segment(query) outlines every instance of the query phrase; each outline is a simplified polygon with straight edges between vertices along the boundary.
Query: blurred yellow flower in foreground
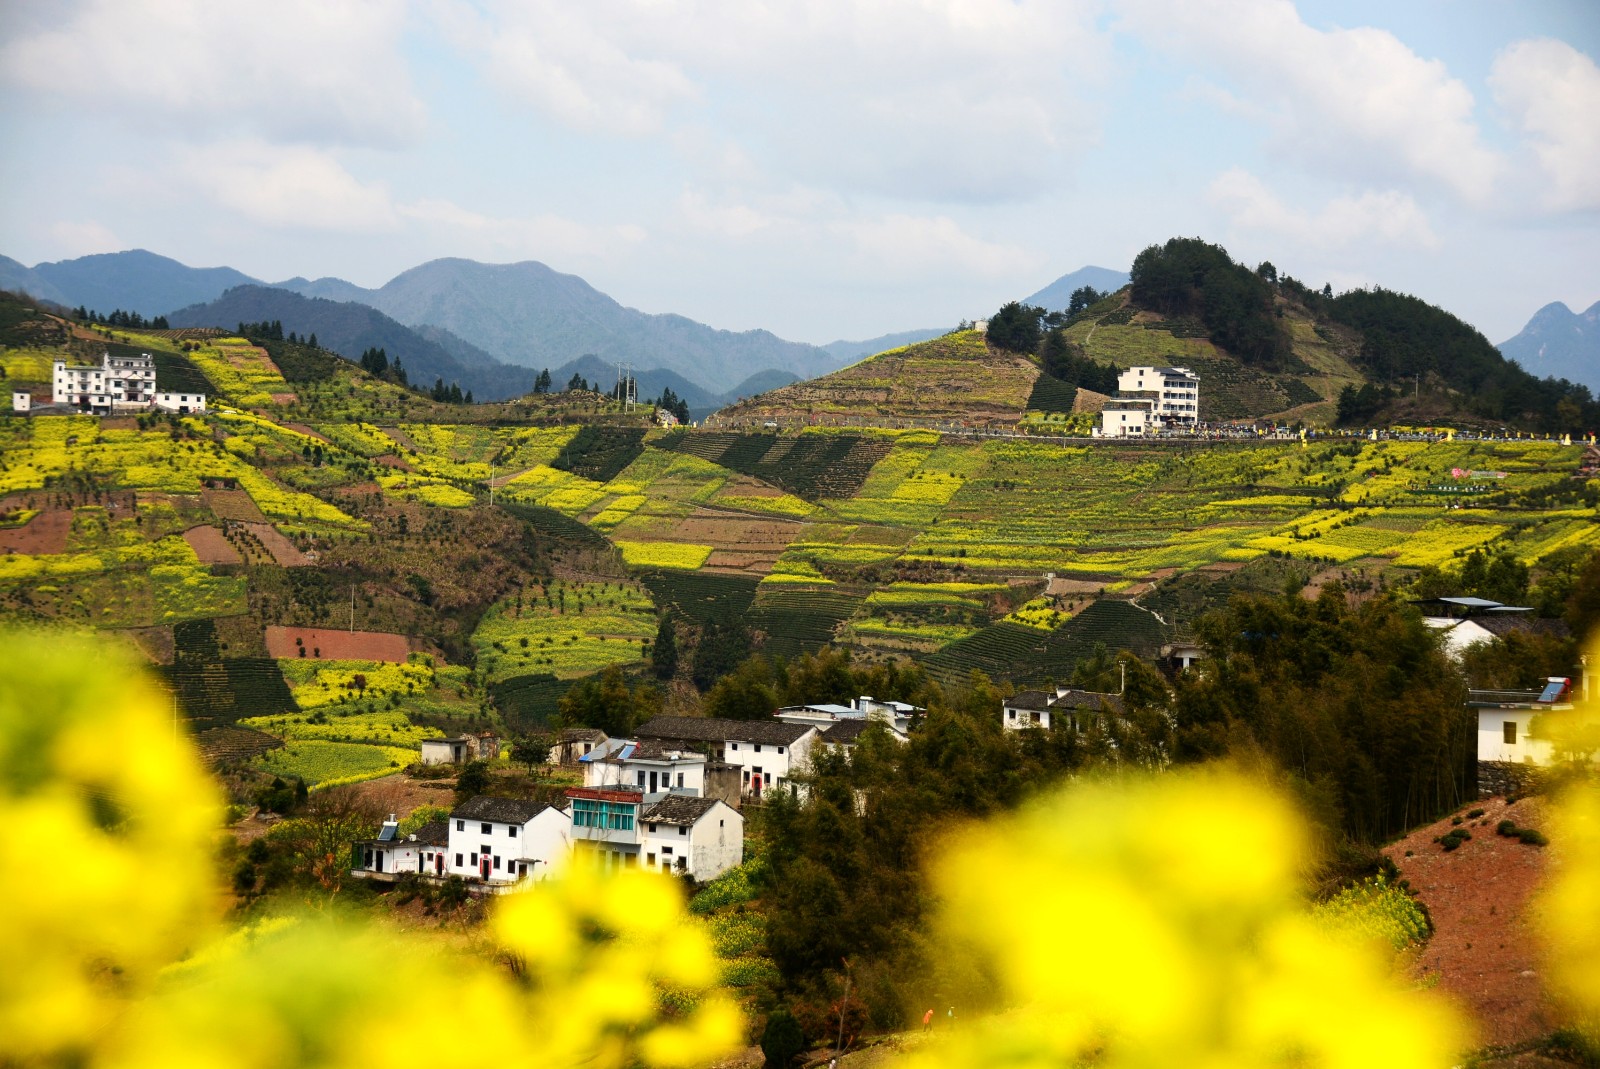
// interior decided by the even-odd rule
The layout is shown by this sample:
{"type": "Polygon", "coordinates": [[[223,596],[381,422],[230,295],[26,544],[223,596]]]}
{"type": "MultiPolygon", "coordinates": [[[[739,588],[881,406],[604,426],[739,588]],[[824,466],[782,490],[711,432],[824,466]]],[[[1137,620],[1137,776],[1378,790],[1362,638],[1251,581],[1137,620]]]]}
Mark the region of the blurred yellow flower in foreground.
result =
{"type": "Polygon", "coordinates": [[[592,865],[574,864],[563,878],[500,901],[491,922],[495,940],[519,957],[534,987],[535,1014],[545,1025],[540,1041],[548,1064],[629,1065],[641,1060],[652,1066],[675,1067],[702,1064],[731,1052],[742,1042],[743,1022],[737,1006],[719,985],[719,967],[705,930],[685,912],[678,890],[669,877],[634,869],[605,877],[592,865]],[[676,1020],[658,1021],[658,1006],[663,988],[693,1007],[676,1020]]]}
{"type": "Polygon", "coordinates": [[[169,700],[119,648],[53,633],[0,633],[6,668],[0,671],[0,810],[10,859],[0,870],[0,903],[4,903],[6,934],[0,941],[0,1035],[7,1054],[24,1059],[68,1055],[91,1044],[123,1000],[144,990],[157,970],[205,935],[215,915],[215,880],[210,845],[221,818],[218,800],[186,737],[178,737],[169,700]]]}
{"type": "Polygon", "coordinates": [[[744,1024],[732,1000],[716,989],[717,970],[709,936],[686,912],[678,885],[668,877],[632,872],[610,879],[578,864],[570,878],[496,901],[490,927],[519,969],[491,954],[452,953],[428,938],[351,918],[274,918],[222,936],[218,929],[212,844],[222,816],[214,787],[173,718],[170,703],[117,648],[83,639],[0,633],[0,823],[19,845],[12,864],[0,869],[0,897],[8,930],[0,943],[0,1064],[77,1064],[118,1069],[345,1067],[383,1060],[418,1060],[431,1065],[690,1066],[720,1057],[741,1042],[744,1024]]]}
{"type": "Polygon", "coordinates": [[[1569,784],[1553,806],[1549,823],[1549,837],[1559,857],[1551,879],[1535,904],[1545,942],[1550,986],[1572,1006],[1586,1032],[1600,1042],[1600,785],[1591,780],[1569,784]]]}
{"type": "Polygon", "coordinates": [[[1450,1066],[1465,1037],[1455,1017],[1438,998],[1393,983],[1390,960],[1375,946],[1342,937],[1310,917],[1299,887],[1309,854],[1302,824],[1283,799],[1235,773],[1212,769],[1085,783],[1036,803],[1014,817],[970,831],[946,850],[933,875],[944,906],[941,922],[954,953],[968,947],[977,967],[992,972],[1011,1011],[972,1025],[901,1060],[903,1069],[999,1066],[1214,1067],[1295,1066],[1450,1066]]]}

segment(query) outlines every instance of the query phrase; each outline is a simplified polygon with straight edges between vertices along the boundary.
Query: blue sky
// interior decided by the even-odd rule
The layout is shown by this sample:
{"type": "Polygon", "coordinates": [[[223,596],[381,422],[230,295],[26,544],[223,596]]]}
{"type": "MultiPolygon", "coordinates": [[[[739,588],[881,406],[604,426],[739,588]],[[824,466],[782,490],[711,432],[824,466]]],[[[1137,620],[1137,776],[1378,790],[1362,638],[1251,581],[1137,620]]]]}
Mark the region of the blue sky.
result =
{"type": "Polygon", "coordinates": [[[1441,304],[1501,342],[1552,299],[1581,310],[1600,297],[1600,12],[1593,0],[1341,2],[1274,0],[812,0],[715,4],[698,0],[281,0],[269,5],[186,0],[8,0],[0,27],[0,252],[27,263],[142,246],[199,267],[226,264],[267,280],[332,274],[370,287],[435,256],[541,261],[585,278],[626,305],[815,342],[948,324],[985,314],[1086,263],[1125,269],[1141,247],[1177,234],[1202,236],[1317,286],[1387,285],[1441,304]]]}

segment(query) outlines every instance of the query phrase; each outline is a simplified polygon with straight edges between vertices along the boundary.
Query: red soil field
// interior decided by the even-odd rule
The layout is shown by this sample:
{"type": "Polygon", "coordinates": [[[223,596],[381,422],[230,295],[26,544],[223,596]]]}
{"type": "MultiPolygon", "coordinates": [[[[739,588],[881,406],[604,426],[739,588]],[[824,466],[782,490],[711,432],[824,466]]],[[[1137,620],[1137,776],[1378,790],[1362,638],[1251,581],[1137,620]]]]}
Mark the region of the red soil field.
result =
{"type": "Polygon", "coordinates": [[[33,555],[66,553],[68,535],[71,528],[73,516],[70,509],[55,509],[42,511],[21,527],[0,529],[0,553],[15,553],[33,555]]]}
{"type": "Polygon", "coordinates": [[[322,660],[362,660],[404,663],[410,648],[406,636],[390,633],[295,627],[269,626],[265,630],[265,640],[269,656],[280,659],[298,658],[303,647],[306,658],[311,658],[318,649],[322,660]],[[298,637],[304,646],[295,644],[298,637]]]}
{"type": "Polygon", "coordinates": [[[1432,840],[1454,829],[1449,819],[1426,826],[1384,849],[1426,905],[1436,929],[1414,965],[1418,978],[1437,972],[1440,987],[1467,1011],[1477,1032],[1476,1045],[1505,1047],[1546,1035],[1563,1024],[1540,984],[1539,942],[1528,918],[1529,902],[1546,869],[1548,850],[1559,851],[1559,842],[1545,849],[1495,834],[1498,822],[1510,818],[1520,827],[1541,828],[1544,814],[1538,798],[1522,799],[1508,808],[1501,797],[1465,805],[1460,814],[1482,807],[1484,816],[1459,824],[1473,837],[1448,853],[1432,840]]]}
{"type": "Polygon", "coordinates": [[[207,564],[234,564],[241,563],[242,557],[215,526],[204,525],[191,528],[182,536],[195,552],[200,561],[207,564]]]}

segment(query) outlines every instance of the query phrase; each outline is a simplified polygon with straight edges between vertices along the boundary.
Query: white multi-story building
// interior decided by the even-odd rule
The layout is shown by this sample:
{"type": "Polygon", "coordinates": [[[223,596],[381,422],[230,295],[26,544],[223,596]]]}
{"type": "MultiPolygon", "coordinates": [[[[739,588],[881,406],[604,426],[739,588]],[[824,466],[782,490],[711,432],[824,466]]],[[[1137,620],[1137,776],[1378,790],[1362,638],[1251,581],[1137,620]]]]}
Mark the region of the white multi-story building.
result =
{"type": "Polygon", "coordinates": [[[1194,426],[1198,419],[1199,379],[1190,369],[1179,367],[1162,367],[1141,366],[1129,368],[1118,376],[1118,394],[1133,396],[1151,394],[1154,401],[1153,416],[1167,426],[1184,427],[1194,426]]]}
{"type": "Polygon", "coordinates": [[[613,868],[637,866],[687,875],[698,881],[710,880],[742,862],[743,815],[720,799],[671,794],[650,802],[637,788],[568,788],[573,849],[590,853],[601,865],[613,868]]]}
{"type": "Polygon", "coordinates": [[[99,365],[71,365],[64,359],[55,360],[53,366],[53,399],[56,403],[69,404],[82,410],[98,414],[155,408],[181,413],[206,412],[206,394],[157,390],[154,358],[148,352],[135,355],[103,355],[99,365]]]}
{"type": "Polygon", "coordinates": [[[1117,394],[1102,408],[1100,421],[1094,432],[1099,437],[1141,437],[1163,428],[1186,429],[1194,427],[1198,420],[1199,398],[1199,378],[1190,369],[1179,367],[1138,366],[1119,373],[1117,394]]]}

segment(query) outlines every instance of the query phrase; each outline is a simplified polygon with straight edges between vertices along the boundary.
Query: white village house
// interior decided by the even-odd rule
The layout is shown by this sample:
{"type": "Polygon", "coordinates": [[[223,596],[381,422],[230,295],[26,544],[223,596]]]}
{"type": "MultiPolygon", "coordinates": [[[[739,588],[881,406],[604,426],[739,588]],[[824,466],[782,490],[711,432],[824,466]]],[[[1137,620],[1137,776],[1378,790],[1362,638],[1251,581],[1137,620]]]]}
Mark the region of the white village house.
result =
{"type": "Polygon", "coordinates": [[[569,818],[561,808],[514,799],[480,795],[455,808],[446,821],[430,823],[411,836],[399,837],[394,819],[386,822],[378,838],[354,843],[352,875],[365,878],[380,878],[415,873],[438,879],[455,876],[471,880],[484,891],[505,891],[522,881],[544,880],[562,869],[570,851],[569,818]]]}
{"type": "Polygon", "coordinates": [[[1541,691],[1469,690],[1467,707],[1475,711],[1477,720],[1477,743],[1476,747],[1478,794],[1482,796],[1516,793],[1525,786],[1532,771],[1552,765],[1557,757],[1551,734],[1574,709],[1571,678],[1550,676],[1541,691]]]}
{"type": "Polygon", "coordinates": [[[756,799],[771,789],[793,789],[789,781],[796,775],[810,770],[810,750],[821,734],[816,727],[805,724],[692,717],[658,716],[638,728],[636,733],[641,740],[652,739],[687,749],[702,749],[714,760],[738,767],[742,793],[756,799]]]}
{"type": "Polygon", "coordinates": [[[638,789],[569,788],[566,793],[570,801],[571,838],[575,851],[592,851],[602,865],[613,868],[639,866],[687,875],[697,881],[706,881],[739,864],[743,858],[743,814],[720,799],[670,794],[650,803],[638,789]]]}
{"type": "Polygon", "coordinates": [[[579,763],[584,771],[584,787],[635,787],[644,792],[647,801],[654,801],[671,793],[698,797],[705,793],[708,759],[704,754],[665,745],[657,739],[611,740],[607,745],[580,758],[579,763]]]}
{"type": "Polygon", "coordinates": [[[819,731],[828,732],[837,725],[852,721],[882,723],[903,740],[926,710],[908,703],[893,701],[880,701],[870,696],[859,696],[846,705],[834,703],[821,703],[782,707],[775,712],[774,717],[783,723],[817,727],[819,731]]]}
{"type": "Polygon", "coordinates": [[[114,356],[103,354],[100,364],[72,365],[62,358],[53,362],[53,398],[55,402],[70,404],[81,410],[98,414],[109,414],[115,411],[137,411],[155,408],[180,413],[202,413],[206,411],[206,394],[182,391],[158,391],[154,358],[148,353],[114,356]]]}
{"type": "Polygon", "coordinates": [[[358,874],[402,875],[411,873],[424,874],[442,873],[444,853],[448,845],[447,822],[442,820],[431,821],[406,836],[398,835],[398,824],[392,816],[384,823],[376,839],[356,841],[353,845],[352,870],[358,874]]]}
{"type": "Polygon", "coordinates": [[[1035,727],[1048,731],[1053,729],[1082,732],[1109,717],[1122,715],[1124,711],[1123,699],[1119,695],[1085,691],[1058,687],[1052,691],[1034,690],[1022,691],[1002,703],[1002,726],[1009,731],[1035,727]]]}

